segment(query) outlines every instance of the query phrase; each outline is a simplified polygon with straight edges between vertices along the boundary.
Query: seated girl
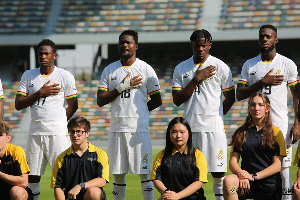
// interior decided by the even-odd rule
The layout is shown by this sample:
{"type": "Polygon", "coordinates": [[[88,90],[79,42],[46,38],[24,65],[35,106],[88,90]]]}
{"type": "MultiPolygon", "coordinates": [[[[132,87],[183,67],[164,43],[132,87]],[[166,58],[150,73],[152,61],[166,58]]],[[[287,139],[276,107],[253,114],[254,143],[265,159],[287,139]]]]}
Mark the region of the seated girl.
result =
{"type": "Polygon", "coordinates": [[[165,199],[167,200],[171,199],[200,200],[205,200],[204,191],[202,187],[207,181],[207,164],[203,153],[196,149],[192,145],[192,134],[191,129],[187,121],[181,117],[176,117],[169,123],[166,134],[166,144],[165,149],[158,153],[153,164],[151,175],[155,188],[161,193],[159,200],[165,199]]]}
{"type": "Polygon", "coordinates": [[[225,200],[238,199],[240,196],[240,199],[269,200],[267,199],[277,200],[281,199],[281,178],[280,173],[282,160],[285,155],[286,157],[285,142],[282,132],[272,124],[270,113],[270,103],[269,99],[266,95],[259,93],[255,93],[250,96],[248,103],[248,115],[244,124],[236,130],[231,139],[231,153],[229,163],[229,167],[233,174],[226,176],[224,180],[223,190],[224,198],[225,200]],[[240,168],[239,164],[240,156],[242,159],[240,168]]]}

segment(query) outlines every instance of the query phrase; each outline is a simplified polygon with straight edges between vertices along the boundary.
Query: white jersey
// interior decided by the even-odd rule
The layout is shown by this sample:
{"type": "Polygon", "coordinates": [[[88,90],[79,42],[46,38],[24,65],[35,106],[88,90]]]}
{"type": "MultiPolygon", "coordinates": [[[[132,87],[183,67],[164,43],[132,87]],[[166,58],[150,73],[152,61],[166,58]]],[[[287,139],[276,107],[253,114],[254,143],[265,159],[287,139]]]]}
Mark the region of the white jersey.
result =
{"type": "MultiPolygon", "coordinates": [[[[206,80],[202,81],[196,88],[194,92],[188,100],[184,104],[184,114],[183,116],[189,123],[193,132],[223,132],[224,127],[223,120],[223,106],[222,93],[230,90],[234,90],[234,83],[232,79],[232,74],[229,67],[221,60],[209,55],[206,61],[202,65],[202,69],[206,67],[212,65],[217,67],[216,71],[214,75],[206,80]]],[[[195,76],[199,65],[194,64],[193,56],[177,65],[174,71],[173,78],[173,83],[172,90],[181,90],[186,87],[195,76]]]]}
{"type": "Polygon", "coordinates": [[[297,67],[293,61],[277,53],[273,60],[270,62],[262,61],[260,55],[246,61],[243,66],[240,80],[237,82],[240,84],[251,85],[262,79],[271,69],[274,69],[273,74],[284,75],[284,80],[281,85],[275,86],[266,86],[260,91],[268,96],[270,100],[271,106],[271,115],[273,124],[277,127],[282,131],[285,138],[288,133],[288,111],[287,100],[288,92],[287,85],[292,86],[298,83],[298,76],[297,67]]]}
{"type": "Polygon", "coordinates": [[[35,93],[46,83],[50,80],[50,85],[58,83],[61,90],[59,94],[57,95],[42,97],[31,106],[31,123],[29,133],[31,135],[63,135],[67,134],[67,121],[66,110],[64,106],[65,101],[63,100],[72,98],[77,97],[77,90],[75,84],[75,80],[72,74],[65,70],[55,67],[53,72],[49,75],[41,75],[40,68],[25,71],[21,79],[19,88],[17,94],[25,96],[29,96],[35,93]]]}
{"type": "Polygon", "coordinates": [[[0,99],[3,99],[4,98],[4,94],[1,80],[0,78],[0,99]]]}
{"type": "Polygon", "coordinates": [[[131,73],[129,78],[139,75],[142,77],[143,81],[139,89],[134,89],[124,90],[116,99],[112,101],[111,106],[111,113],[110,132],[149,132],[149,112],[147,104],[148,100],[148,95],[150,96],[154,94],[160,93],[160,87],[157,76],[153,68],[145,62],[137,58],[136,57],[136,61],[130,66],[122,66],[120,60],[110,64],[104,70],[101,76],[100,84],[98,89],[105,91],[110,91],[116,88],[123,80],[129,72],[131,73]]]}

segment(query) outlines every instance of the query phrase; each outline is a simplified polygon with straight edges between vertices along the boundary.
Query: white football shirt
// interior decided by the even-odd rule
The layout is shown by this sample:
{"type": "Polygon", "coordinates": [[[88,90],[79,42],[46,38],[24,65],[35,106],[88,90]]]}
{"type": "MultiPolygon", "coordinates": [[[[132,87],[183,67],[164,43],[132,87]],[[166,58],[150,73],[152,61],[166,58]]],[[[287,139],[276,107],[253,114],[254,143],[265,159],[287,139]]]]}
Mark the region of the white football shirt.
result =
{"type": "Polygon", "coordinates": [[[273,74],[277,74],[284,75],[284,80],[281,85],[275,86],[267,86],[263,88],[260,92],[264,93],[269,97],[271,105],[271,115],[273,124],[277,127],[282,131],[285,139],[288,131],[288,108],[287,103],[288,91],[287,86],[292,86],[297,84],[299,80],[298,77],[297,67],[294,62],[286,57],[281,55],[277,53],[273,60],[270,62],[262,61],[260,55],[246,61],[242,68],[241,77],[238,83],[240,84],[251,85],[262,79],[271,69],[274,69],[273,74]]]}
{"type": "Polygon", "coordinates": [[[124,90],[115,100],[111,102],[111,111],[110,132],[149,132],[149,112],[147,104],[148,100],[148,95],[150,96],[155,94],[160,93],[160,87],[157,76],[153,68],[145,62],[137,58],[136,57],[136,61],[130,66],[122,66],[120,60],[112,63],[105,68],[101,76],[100,84],[98,88],[100,90],[106,91],[110,91],[116,88],[123,80],[127,75],[130,71],[130,79],[133,77],[138,75],[142,77],[143,81],[139,89],[132,89],[124,90]]]}
{"type": "Polygon", "coordinates": [[[25,96],[29,96],[35,93],[46,83],[50,80],[50,85],[58,83],[61,90],[59,94],[45,97],[42,97],[37,101],[30,107],[31,111],[31,122],[29,134],[32,135],[63,135],[67,134],[67,121],[66,110],[64,106],[65,100],[66,99],[77,97],[77,89],[76,89],[74,76],[66,70],[56,67],[55,67],[53,72],[49,75],[41,75],[40,68],[25,71],[21,78],[20,85],[17,94],[25,96]]]}
{"type": "MultiPolygon", "coordinates": [[[[184,114],[183,116],[189,123],[193,132],[223,132],[224,127],[223,120],[223,99],[222,101],[223,92],[229,91],[235,89],[231,71],[229,67],[224,62],[217,58],[210,55],[205,62],[201,64],[203,69],[211,65],[216,66],[216,70],[215,74],[211,77],[199,83],[194,92],[191,96],[184,104],[184,114]]],[[[193,56],[177,65],[174,71],[173,76],[173,83],[172,90],[181,90],[186,87],[195,76],[197,70],[199,66],[194,63],[193,56]]]]}

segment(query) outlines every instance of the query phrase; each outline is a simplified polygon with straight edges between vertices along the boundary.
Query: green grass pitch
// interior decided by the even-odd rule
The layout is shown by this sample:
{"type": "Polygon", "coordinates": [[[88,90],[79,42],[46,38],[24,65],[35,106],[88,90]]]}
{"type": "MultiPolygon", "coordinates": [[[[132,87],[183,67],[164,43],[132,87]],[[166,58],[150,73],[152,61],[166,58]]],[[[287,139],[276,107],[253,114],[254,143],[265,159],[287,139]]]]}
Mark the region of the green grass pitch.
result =
{"type": "MultiPolygon", "coordinates": [[[[142,196],[140,182],[138,175],[128,174],[126,177],[127,186],[126,197],[125,199],[128,200],[136,199],[138,200],[143,199],[142,196]]],[[[40,199],[45,200],[53,200],[54,198],[54,194],[53,189],[50,188],[51,170],[49,164],[46,169],[45,174],[42,178],[41,183],[41,192],[40,199]]],[[[208,177],[208,183],[204,184],[203,189],[204,187],[206,199],[214,199],[214,194],[212,189],[212,185],[213,181],[211,174],[209,172],[208,177]]],[[[112,186],[113,178],[111,174],[110,177],[110,182],[105,186],[104,190],[106,191],[107,197],[108,200],[112,200],[112,186]]],[[[294,166],[290,167],[291,171],[292,182],[295,182],[296,178],[296,173],[298,168],[294,166]]],[[[161,149],[154,149],[153,152],[153,157],[152,159],[153,161],[156,155],[160,150],[161,149]]],[[[155,189],[155,199],[157,199],[160,195],[155,189]]],[[[296,151],[296,147],[293,150],[293,156],[296,151]]],[[[231,174],[230,170],[226,174],[231,174]]],[[[229,148],[228,151],[229,153],[229,148]]],[[[229,159],[229,154],[228,157],[229,159]]]]}

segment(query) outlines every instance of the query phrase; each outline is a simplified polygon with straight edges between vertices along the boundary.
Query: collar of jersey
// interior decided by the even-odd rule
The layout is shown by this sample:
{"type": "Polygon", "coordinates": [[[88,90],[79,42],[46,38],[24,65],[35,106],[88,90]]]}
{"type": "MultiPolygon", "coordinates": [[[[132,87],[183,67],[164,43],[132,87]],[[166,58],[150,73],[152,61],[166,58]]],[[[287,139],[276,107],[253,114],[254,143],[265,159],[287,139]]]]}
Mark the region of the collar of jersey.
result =
{"type": "MultiPolygon", "coordinates": [[[[178,152],[181,153],[179,151],[174,148],[173,147],[172,155],[174,155],[178,152]]],[[[183,153],[186,154],[187,154],[187,147],[183,153]]]]}
{"type": "Polygon", "coordinates": [[[121,66],[124,68],[131,68],[131,66],[121,66]]]}
{"type": "MultiPolygon", "coordinates": [[[[89,142],[88,141],[89,147],[88,148],[89,152],[95,152],[95,146],[89,142]]],[[[74,152],[73,149],[72,144],[67,150],[67,155],[69,155],[73,153],[74,152]]]]}
{"type": "Polygon", "coordinates": [[[251,121],[249,125],[248,124],[248,129],[253,128],[251,127],[255,126],[251,121]]]}

